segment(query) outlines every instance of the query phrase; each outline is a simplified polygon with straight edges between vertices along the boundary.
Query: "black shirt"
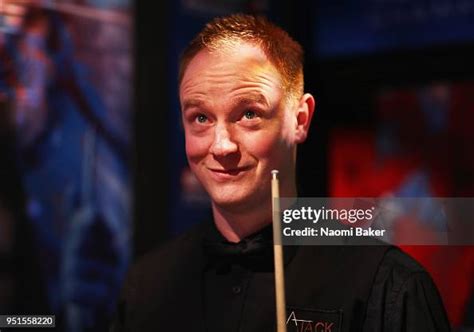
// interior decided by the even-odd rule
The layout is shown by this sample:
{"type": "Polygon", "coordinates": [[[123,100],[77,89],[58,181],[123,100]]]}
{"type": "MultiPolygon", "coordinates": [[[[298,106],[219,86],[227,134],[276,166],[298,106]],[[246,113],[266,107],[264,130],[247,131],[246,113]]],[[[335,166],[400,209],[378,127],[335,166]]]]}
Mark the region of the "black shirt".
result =
{"type": "MultiPolygon", "coordinates": [[[[144,258],[132,269],[125,287],[114,328],[118,331],[172,330],[177,331],[275,331],[275,306],[272,241],[269,227],[235,245],[226,241],[211,224],[199,227],[144,258]]],[[[304,246],[300,247],[284,247],[288,332],[301,331],[450,331],[449,323],[437,290],[427,272],[411,258],[393,246],[304,246]]]]}

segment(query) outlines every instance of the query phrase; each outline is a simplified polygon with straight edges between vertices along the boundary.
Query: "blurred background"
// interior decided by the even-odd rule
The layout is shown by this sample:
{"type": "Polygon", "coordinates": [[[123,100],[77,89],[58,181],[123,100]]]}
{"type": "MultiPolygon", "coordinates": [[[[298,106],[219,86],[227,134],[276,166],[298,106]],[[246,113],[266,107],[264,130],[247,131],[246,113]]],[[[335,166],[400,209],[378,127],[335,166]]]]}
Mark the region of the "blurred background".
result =
{"type": "MultiPolygon", "coordinates": [[[[308,141],[299,150],[298,176],[300,196],[377,197],[474,197],[474,65],[474,2],[470,0],[346,0],[342,1],[226,0],[178,0],[174,1],[90,0],[40,1],[0,0],[0,313],[55,313],[61,331],[106,331],[127,267],[138,257],[173,236],[210,217],[208,197],[187,167],[178,99],[177,72],[179,53],[210,18],[237,12],[263,14],[289,32],[305,49],[305,90],[316,95],[317,107],[308,141]]],[[[465,246],[419,246],[402,248],[428,268],[439,288],[455,331],[471,330],[474,326],[474,248],[465,246]]],[[[435,222],[422,210],[418,217],[425,223],[435,222]]]]}

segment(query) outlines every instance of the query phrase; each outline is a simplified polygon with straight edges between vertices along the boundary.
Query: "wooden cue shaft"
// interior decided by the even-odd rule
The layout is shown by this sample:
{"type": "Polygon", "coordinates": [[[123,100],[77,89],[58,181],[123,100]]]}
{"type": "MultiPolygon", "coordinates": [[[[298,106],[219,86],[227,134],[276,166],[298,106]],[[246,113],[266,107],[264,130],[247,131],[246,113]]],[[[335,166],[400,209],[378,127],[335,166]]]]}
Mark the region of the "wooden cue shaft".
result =
{"type": "Polygon", "coordinates": [[[286,332],[286,310],[285,289],[284,274],[283,255],[281,233],[280,206],[279,198],[279,190],[278,171],[273,169],[272,174],[272,199],[273,231],[274,253],[275,283],[277,323],[277,332],[286,332]]]}

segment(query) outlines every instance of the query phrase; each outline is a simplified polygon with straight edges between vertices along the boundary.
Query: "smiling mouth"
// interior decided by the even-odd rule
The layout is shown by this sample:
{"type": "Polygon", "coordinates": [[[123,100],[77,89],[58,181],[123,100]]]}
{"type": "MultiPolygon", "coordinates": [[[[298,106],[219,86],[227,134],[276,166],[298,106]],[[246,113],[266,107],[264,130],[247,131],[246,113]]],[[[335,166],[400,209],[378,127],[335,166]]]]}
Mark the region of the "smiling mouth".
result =
{"type": "Polygon", "coordinates": [[[210,171],[219,175],[228,176],[235,176],[250,169],[250,167],[238,167],[240,168],[224,169],[219,169],[209,168],[210,171]]]}

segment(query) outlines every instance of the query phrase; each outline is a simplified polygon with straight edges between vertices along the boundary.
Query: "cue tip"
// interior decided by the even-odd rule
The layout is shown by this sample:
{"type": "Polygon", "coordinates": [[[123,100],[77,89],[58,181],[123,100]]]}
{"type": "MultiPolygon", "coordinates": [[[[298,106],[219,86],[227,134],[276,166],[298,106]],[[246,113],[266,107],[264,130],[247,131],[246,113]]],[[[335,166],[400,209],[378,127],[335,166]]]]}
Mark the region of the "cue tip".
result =
{"type": "Polygon", "coordinates": [[[271,178],[276,180],[279,172],[278,170],[273,170],[271,172],[272,176],[273,177],[271,178]]]}

